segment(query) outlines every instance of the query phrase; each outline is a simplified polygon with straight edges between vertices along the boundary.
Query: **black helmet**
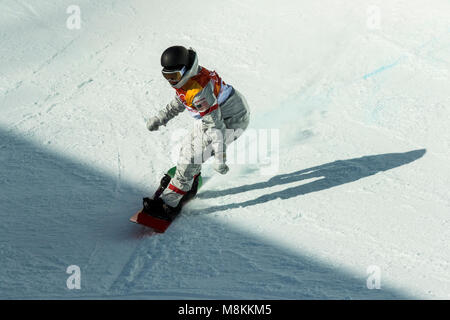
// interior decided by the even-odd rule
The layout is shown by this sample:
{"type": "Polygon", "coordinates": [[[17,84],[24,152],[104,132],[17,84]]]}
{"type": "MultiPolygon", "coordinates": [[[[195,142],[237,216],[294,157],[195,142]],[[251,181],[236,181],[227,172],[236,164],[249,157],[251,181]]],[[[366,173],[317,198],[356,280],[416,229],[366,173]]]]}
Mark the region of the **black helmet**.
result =
{"type": "Polygon", "coordinates": [[[162,53],[161,58],[161,64],[165,71],[176,70],[180,70],[184,65],[188,69],[190,68],[193,62],[193,53],[194,53],[182,46],[173,46],[168,48],[162,53]]]}

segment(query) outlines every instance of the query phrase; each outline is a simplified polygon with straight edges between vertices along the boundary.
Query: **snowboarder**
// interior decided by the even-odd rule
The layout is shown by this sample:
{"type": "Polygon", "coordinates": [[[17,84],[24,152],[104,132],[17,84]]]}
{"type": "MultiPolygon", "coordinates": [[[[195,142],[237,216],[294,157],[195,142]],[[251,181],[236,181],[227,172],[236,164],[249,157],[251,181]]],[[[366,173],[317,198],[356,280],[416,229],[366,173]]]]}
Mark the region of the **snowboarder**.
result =
{"type": "Polygon", "coordinates": [[[161,196],[154,200],[148,198],[144,199],[144,205],[151,206],[152,210],[156,210],[168,215],[172,215],[181,209],[180,200],[190,191],[196,177],[200,174],[201,166],[209,157],[214,156],[214,170],[225,175],[229,169],[226,163],[226,145],[238,138],[248,126],[250,117],[250,111],[244,96],[231,85],[224,82],[215,71],[211,71],[199,65],[197,53],[191,48],[187,49],[182,46],[173,46],[166,49],[161,55],[162,74],[176,92],[175,98],[154,116],[147,121],[147,129],[153,132],[186,109],[199,122],[183,141],[176,167],[176,171],[168,186],[163,192],[161,196]]]}

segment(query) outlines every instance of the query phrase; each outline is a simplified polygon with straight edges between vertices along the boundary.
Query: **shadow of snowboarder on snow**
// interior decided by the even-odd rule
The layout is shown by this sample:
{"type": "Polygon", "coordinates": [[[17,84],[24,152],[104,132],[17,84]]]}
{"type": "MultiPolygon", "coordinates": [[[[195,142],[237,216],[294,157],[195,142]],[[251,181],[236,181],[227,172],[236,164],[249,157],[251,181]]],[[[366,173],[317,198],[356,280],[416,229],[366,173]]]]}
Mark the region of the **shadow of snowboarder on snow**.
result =
{"type": "Polygon", "coordinates": [[[200,192],[197,197],[203,199],[215,198],[227,195],[239,194],[248,191],[276,186],[304,180],[316,178],[314,181],[272,193],[263,195],[251,200],[242,202],[206,208],[201,210],[201,214],[254,205],[267,202],[278,198],[283,199],[287,199],[302,195],[327,189],[364,178],[375,174],[382,171],[386,171],[412,162],[422,157],[426,151],[424,148],[403,153],[393,153],[374,155],[345,160],[338,160],[333,162],[318,166],[272,177],[268,181],[245,185],[233,188],[222,190],[200,192]]]}

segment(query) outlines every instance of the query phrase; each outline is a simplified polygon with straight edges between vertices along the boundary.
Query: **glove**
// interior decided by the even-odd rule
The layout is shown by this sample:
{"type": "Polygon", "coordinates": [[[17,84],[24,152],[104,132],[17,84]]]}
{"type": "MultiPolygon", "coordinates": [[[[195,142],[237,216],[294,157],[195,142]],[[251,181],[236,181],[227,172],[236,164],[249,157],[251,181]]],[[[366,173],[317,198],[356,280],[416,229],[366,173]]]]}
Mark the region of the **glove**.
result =
{"type": "Polygon", "coordinates": [[[213,166],[213,169],[219,173],[223,175],[225,174],[229,171],[229,167],[226,164],[226,157],[225,153],[220,153],[215,156],[215,162],[213,166]]]}
{"type": "Polygon", "coordinates": [[[215,163],[213,167],[214,169],[214,170],[223,175],[227,173],[229,171],[229,167],[224,163],[215,163]]]}
{"type": "Polygon", "coordinates": [[[159,126],[162,125],[160,119],[156,117],[153,117],[149,119],[146,124],[148,130],[150,131],[154,131],[158,130],[159,126]]]}

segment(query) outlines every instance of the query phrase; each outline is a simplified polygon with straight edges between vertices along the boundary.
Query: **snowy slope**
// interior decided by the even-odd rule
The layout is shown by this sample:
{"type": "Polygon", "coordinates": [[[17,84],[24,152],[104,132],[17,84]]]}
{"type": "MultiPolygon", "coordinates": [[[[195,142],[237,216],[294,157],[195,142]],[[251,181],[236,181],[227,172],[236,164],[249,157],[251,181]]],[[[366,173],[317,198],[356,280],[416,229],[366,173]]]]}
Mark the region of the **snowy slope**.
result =
{"type": "Polygon", "coordinates": [[[449,162],[450,76],[450,1],[277,1],[219,1],[195,0],[185,9],[176,0],[162,1],[77,1],[82,17],[81,30],[66,28],[67,10],[72,1],[1,1],[0,8],[0,298],[139,298],[150,299],[179,298],[368,299],[450,298],[450,173],[449,162]],[[197,200],[188,205],[181,216],[164,235],[153,235],[146,229],[128,222],[128,218],[141,207],[141,198],[152,193],[164,171],[173,164],[174,131],[191,128],[193,121],[186,112],[157,132],[147,132],[144,122],[173,97],[173,91],[160,75],[159,56],[165,48],[177,43],[197,49],[201,65],[213,69],[246,96],[252,110],[251,129],[266,128],[280,129],[280,159],[278,172],[264,176],[261,165],[233,165],[226,176],[215,175],[207,164],[202,172],[208,179],[197,200]],[[75,264],[81,269],[81,290],[68,290],[66,268],[75,264]],[[381,290],[369,290],[366,285],[368,266],[380,268],[381,290]],[[379,26],[368,23],[379,9],[379,26]]]}

